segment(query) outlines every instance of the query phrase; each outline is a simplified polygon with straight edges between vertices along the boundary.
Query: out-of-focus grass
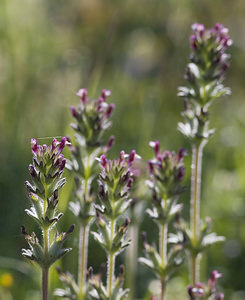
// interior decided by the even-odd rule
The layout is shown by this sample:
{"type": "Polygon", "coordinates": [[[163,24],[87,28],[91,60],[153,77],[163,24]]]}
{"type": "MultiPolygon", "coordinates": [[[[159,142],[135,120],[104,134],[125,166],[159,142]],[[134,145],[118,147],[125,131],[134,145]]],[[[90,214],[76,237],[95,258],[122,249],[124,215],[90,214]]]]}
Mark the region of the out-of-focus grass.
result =
{"type": "MultiPolygon", "coordinates": [[[[145,160],[151,156],[151,151],[147,145],[149,140],[159,139],[164,148],[176,149],[182,146],[189,147],[187,143],[176,130],[176,124],[181,118],[182,103],[176,96],[176,88],[183,83],[183,74],[189,51],[188,39],[190,32],[190,24],[197,21],[209,26],[220,21],[230,28],[234,44],[232,51],[232,67],[228,73],[227,84],[232,87],[233,95],[229,98],[216,103],[211,116],[213,126],[218,128],[213,140],[206,147],[203,170],[203,195],[202,200],[203,216],[210,215],[214,221],[214,229],[228,238],[225,244],[211,249],[205,259],[207,265],[202,277],[206,278],[214,267],[224,272],[224,277],[221,281],[228,299],[244,299],[245,238],[243,233],[245,225],[245,167],[245,143],[243,138],[245,126],[244,86],[243,81],[245,69],[244,1],[219,0],[215,1],[173,0],[126,0],[122,1],[76,0],[72,1],[24,0],[0,0],[0,147],[1,166],[0,179],[1,202],[0,213],[0,255],[6,257],[23,261],[20,255],[20,248],[26,246],[24,239],[20,234],[20,224],[25,223],[31,231],[31,221],[25,216],[24,208],[29,206],[22,183],[28,178],[27,166],[32,158],[28,140],[32,137],[38,138],[40,143],[49,143],[52,139],[44,137],[63,136],[70,132],[69,125],[70,119],[69,106],[76,103],[78,99],[74,94],[81,87],[87,87],[92,98],[98,96],[102,88],[112,89],[111,101],[116,102],[116,108],[112,132],[116,137],[116,143],[112,155],[123,149],[127,151],[134,147],[145,160]]],[[[23,275],[17,270],[12,270],[7,260],[0,267],[1,272],[11,271],[15,282],[9,289],[14,299],[35,299],[39,286],[38,274],[33,277],[23,275]]],[[[72,215],[66,210],[72,185],[68,182],[60,207],[67,212],[62,225],[64,230],[72,221],[72,215]]],[[[97,246],[91,243],[89,255],[90,264],[98,268],[103,258],[103,254],[97,246]]],[[[155,279],[146,270],[142,270],[139,298],[143,296],[143,289],[149,281],[155,279]]],[[[76,244],[73,251],[63,262],[64,269],[75,269],[76,244]]],[[[183,267],[177,287],[187,283],[186,268],[183,267]]],[[[181,199],[186,204],[185,213],[187,218],[188,204],[188,192],[181,199]]],[[[171,296],[176,286],[173,281],[168,290],[171,296]]],[[[187,177],[191,173],[187,169],[187,177]]],[[[188,177],[185,184],[189,185],[188,177]]],[[[173,294],[172,299],[178,299],[173,294]]]]}

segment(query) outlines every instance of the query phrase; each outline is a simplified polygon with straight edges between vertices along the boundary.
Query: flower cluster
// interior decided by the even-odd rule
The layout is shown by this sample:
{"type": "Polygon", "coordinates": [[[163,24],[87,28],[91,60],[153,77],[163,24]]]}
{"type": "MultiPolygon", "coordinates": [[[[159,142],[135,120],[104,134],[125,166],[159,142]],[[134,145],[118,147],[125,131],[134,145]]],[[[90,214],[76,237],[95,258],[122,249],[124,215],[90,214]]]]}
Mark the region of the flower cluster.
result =
{"type": "Polygon", "coordinates": [[[129,191],[133,182],[133,174],[131,170],[131,167],[136,155],[135,149],[128,155],[121,151],[119,159],[115,160],[108,160],[104,154],[98,159],[102,168],[99,179],[99,197],[102,205],[96,205],[97,219],[100,231],[100,234],[93,232],[94,236],[103,248],[104,248],[109,252],[118,253],[130,243],[123,241],[129,222],[127,218],[124,224],[118,228],[117,233],[114,234],[113,241],[110,240],[110,229],[108,225],[108,220],[117,220],[129,207],[131,200],[129,197],[129,191]]]}
{"type": "MultiPolygon", "coordinates": [[[[92,221],[95,216],[94,204],[97,195],[92,187],[93,180],[98,176],[98,165],[96,158],[104,153],[108,152],[114,143],[114,138],[112,135],[106,143],[103,136],[106,130],[110,129],[111,123],[110,118],[114,110],[115,105],[106,103],[106,101],[111,92],[107,90],[102,90],[101,96],[96,100],[88,99],[86,89],[80,89],[76,95],[80,97],[80,102],[76,107],[72,106],[70,110],[75,121],[71,126],[75,132],[74,136],[76,140],[70,145],[71,159],[67,161],[66,167],[73,173],[75,180],[74,200],[70,202],[69,206],[75,217],[78,217],[80,224],[79,244],[78,267],[78,283],[71,279],[72,287],[77,286],[77,289],[71,288],[67,281],[62,280],[66,288],[63,292],[64,295],[62,296],[62,290],[58,290],[58,295],[64,298],[68,290],[72,293],[76,293],[70,299],[77,297],[80,299],[86,299],[89,290],[89,286],[86,279],[87,265],[87,257],[89,229],[92,221]]],[[[66,274],[70,279],[69,273],[66,274]]]]}
{"type": "Polygon", "coordinates": [[[217,285],[216,287],[217,279],[218,279],[223,276],[222,275],[222,274],[215,270],[211,273],[211,278],[204,284],[199,282],[198,281],[194,287],[190,286],[189,285],[187,289],[190,299],[191,300],[199,299],[214,300],[220,300],[224,299],[224,294],[217,291],[217,285]]]}
{"type": "Polygon", "coordinates": [[[185,173],[185,169],[183,159],[187,152],[182,148],[180,149],[178,153],[168,151],[160,151],[160,145],[159,141],[158,141],[148,143],[153,148],[155,155],[154,159],[149,160],[149,167],[152,178],[151,182],[147,182],[153,190],[154,200],[156,200],[157,194],[161,197],[171,198],[180,195],[183,191],[182,183],[185,173]]]}
{"type": "Polygon", "coordinates": [[[206,29],[203,24],[196,23],[191,26],[194,32],[190,39],[192,52],[190,56],[190,62],[186,68],[185,77],[191,87],[180,87],[178,95],[184,98],[185,108],[183,115],[186,121],[186,124],[179,123],[179,129],[181,132],[192,140],[206,140],[213,134],[213,130],[208,130],[208,108],[215,99],[230,94],[230,90],[222,84],[226,72],[229,66],[230,55],[226,53],[227,48],[233,44],[228,34],[228,29],[221,24],[217,23],[212,29],[206,29]]]}
{"type": "MultiPolygon", "coordinates": [[[[191,26],[195,34],[190,36],[190,42],[192,51],[191,58],[190,58],[192,62],[199,66],[201,71],[203,72],[203,76],[206,81],[211,81],[215,79],[222,79],[226,71],[229,66],[230,55],[225,53],[228,47],[232,45],[232,41],[228,33],[229,30],[219,23],[216,23],[214,27],[210,29],[205,29],[205,26],[202,24],[196,23],[191,26]]],[[[191,70],[187,70],[186,76],[189,81],[194,80],[196,76],[192,74],[191,70]]]]}
{"type": "Polygon", "coordinates": [[[169,275],[183,262],[182,253],[183,247],[177,240],[169,251],[167,238],[168,232],[168,226],[171,220],[180,212],[182,205],[177,203],[178,197],[183,191],[182,183],[185,171],[183,159],[187,152],[183,149],[180,149],[178,153],[167,151],[161,151],[159,141],[151,142],[149,144],[153,149],[155,154],[155,158],[149,161],[149,167],[151,175],[151,180],[147,181],[148,185],[152,191],[153,197],[153,209],[147,209],[148,215],[156,222],[159,228],[159,250],[154,247],[149,245],[146,241],[146,236],[143,232],[142,238],[147,258],[140,258],[140,262],[142,263],[154,272],[161,281],[162,287],[162,298],[166,293],[166,285],[169,275]]]}
{"type": "Polygon", "coordinates": [[[72,106],[71,109],[72,116],[75,118],[76,122],[71,124],[72,128],[77,132],[80,137],[80,142],[82,145],[86,144],[86,146],[94,148],[100,147],[104,143],[101,139],[103,132],[110,128],[111,124],[109,119],[113,112],[115,107],[114,103],[110,104],[106,103],[106,98],[112,94],[109,90],[102,90],[101,97],[97,100],[92,100],[87,97],[87,89],[81,89],[76,93],[80,98],[80,104],[76,107],[72,106]]]}
{"type": "MultiPolygon", "coordinates": [[[[31,176],[32,182],[26,181],[25,184],[29,194],[29,198],[32,205],[30,209],[26,209],[27,214],[35,220],[41,228],[43,233],[49,233],[50,229],[56,224],[61,217],[63,213],[58,213],[57,209],[59,190],[65,185],[65,178],[62,177],[66,161],[64,157],[61,153],[67,142],[65,137],[63,137],[60,143],[55,138],[50,146],[44,145],[40,146],[35,139],[31,139],[31,144],[33,156],[33,163],[29,165],[29,172],[31,176]]],[[[62,249],[62,247],[64,242],[68,234],[72,232],[75,226],[72,226],[66,233],[56,234],[54,240],[51,245],[41,246],[35,233],[28,234],[24,226],[22,226],[22,231],[31,249],[23,249],[22,254],[26,257],[37,262],[42,268],[49,268],[55,261],[66,253],[72,249],[62,249]]]]}
{"type": "Polygon", "coordinates": [[[75,174],[76,185],[76,189],[74,192],[75,201],[70,203],[70,207],[75,216],[78,216],[82,223],[88,224],[94,215],[92,205],[95,196],[91,192],[91,186],[93,179],[97,176],[98,170],[98,166],[96,162],[96,157],[109,151],[114,142],[114,138],[112,135],[106,143],[103,139],[103,135],[106,130],[110,128],[111,124],[109,119],[113,112],[115,105],[106,103],[107,97],[112,93],[107,90],[102,90],[101,97],[97,100],[92,100],[87,97],[87,91],[84,89],[80,89],[77,94],[80,98],[80,102],[77,107],[71,107],[72,114],[76,121],[76,123],[70,124],[76,133],[75,136],[77,141],[77,145],[70,145],[71,159],[67,163],[67,168],[75,174]]]}
{"type": "Polygon", "coordinates": [[[94,299],[121,299],[126,295],[128,291],[121,288],[123,282],[122,278],[123,274],[121,271],[119,276],[115,281],[114,276],[114,270],[115,258],[123,249],[129,245],[129,241],[126,240],[126,232],[130,221],[126,218],[123,224],[119,225],[118,219],[129,207],[131,201],[129,192],[133,182],[132,163],[138,157],[134,149],[129,155],[122,151],[118,160],[108,160],[104,154],[98,160],[102,168],[99,179],[99,196],[101,204],[95,206],[97,215],[98,232],[92,232],[92,233],[99,244],[103,247],[107,254],[108,261],[107,282],[107,287],[104,287],[99,277],[91,277],[90,282],[94,288],[92,292],[90,293],[94,299]]]}
{"type": "Polygon", "coordinates": [[[93,269],[90,267],[88,271],[89,281],[90,285],[94,288],[90,291],[89,296],[93,299],[98,300],[103,299],[107,300],[114,299],[118,300],[125,299],[125,297],[127,297],[129,291],[128,289],[124,289],[122,288],[124,281],[124,267],[125,266],[121,265],[119,270],[119,274],[115,280],[113,285],[113,289],[111,295],[111,297],[108,297],[108,293],[105,287],[102,282],[102,278],[103,272],[101,272],[98,274],[94,276],[93,273],[93,269]]]}

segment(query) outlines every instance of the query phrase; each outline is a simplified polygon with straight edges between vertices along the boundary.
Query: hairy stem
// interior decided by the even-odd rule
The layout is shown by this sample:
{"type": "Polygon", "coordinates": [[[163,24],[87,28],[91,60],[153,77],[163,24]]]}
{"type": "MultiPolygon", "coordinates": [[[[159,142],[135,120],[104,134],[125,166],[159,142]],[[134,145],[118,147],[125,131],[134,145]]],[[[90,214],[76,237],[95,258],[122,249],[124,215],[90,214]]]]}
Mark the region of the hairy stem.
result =
{"type": "Polygon", "coordinates": [[[86,281],[87,263],[87,257],[88,239],[88,233],[89,225],[85,225],[81,224],[80,230],[79,241],[78,261],[78,279],[79,289],[81,297],[83,300],[85,281],[86,281]]]}
{"type": "MultiPolygon", "coordinates": [[[[201,179],[202,156],[203,147],[201,144],[195,145],[195,143],[192,147],[192,163],[191,170],[192,168],[191,185],[191,216],[190,214],[191,222],[191,229],[194,245],[197,244],[200,233],[200,201],[201,179]]],[[[191,282],[193,286],[199,279],[199,261],[197,255],[191,255],[191,282]]]]}
{"type": "MultiPolygon", "coordinates": [[[[111,252],[108,255],[108,262],[107,279],[107,291],[109,299],[111,297],[113,281],[114,276],[115,260],[115,254],[111,252]]],[[[114,226],[115,228],[114,220],[111,220],[110,228],[111,228],[110,233],[110,237],[111,245],[114,237],[114,226]]]]}

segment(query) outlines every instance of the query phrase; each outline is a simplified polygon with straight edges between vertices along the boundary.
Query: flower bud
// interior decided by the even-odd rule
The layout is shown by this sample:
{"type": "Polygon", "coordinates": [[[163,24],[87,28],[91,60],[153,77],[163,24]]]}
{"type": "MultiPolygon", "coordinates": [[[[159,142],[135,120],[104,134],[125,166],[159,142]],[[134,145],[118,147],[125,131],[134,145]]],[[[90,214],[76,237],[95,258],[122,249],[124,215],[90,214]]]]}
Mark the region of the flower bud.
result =
{"type": "Polygon", "coordinates": [[[101,155],[100,159],[101,165],[103,168],[106,168],[107,162],[106,156],[104,155],[105,154],[101,155]]]}
{"type": "Polygon", "coordinates": [[[70,111],[71,109],[72,116],[75,118],[77,118],[77,111],[75,107],[73,106],[71,106],[70,111]]]}
{"type": "Polygon", "coordinates": [[[81,89],[75,94],[80,97],[81,102],[84,104],[86,103],[87,90],[85,89],[81,89]]]}
{"type": "Polygon", "coordinates": [[[107,152],[110,150],[114,143],[115,139],[115,137],[114,136],[110,136],[110,137],[107,143],[106,147],[105,151],[106,149],[106,153],[107,152]]]}
{"type": "Polygon", "coordinates": [[[59,145],[59,150],[58,148],[59,152],[63,152],[62,151],[64,148],[66,144],[66,137],[62,137],[61,141],[59,145]]]}
{"type": "Polygon", "coordinates": [[[98,190],[99,196],[103,199],[105,196],[105,192],[103,184],[100,184],[99,187],[99,192],[98,190]]]}
{"type": "Polygon", "coordinates": [[[224,294],[223,293],[219,293],[217,297],[217,300],[223,300],[224,298],[224,294]]]}
{"type": "Polygon", "coordinates": [[[63,159],[59,167],[59,170],[62,171],[64,170],[66,162],[66,159],[63,159]]]}
{"type": "Polygon", "coordinates": [[[33,165],[30,164],[29,167],[29,172],[32,177],[35,178],[37,174],[36,175],[35,167],[34,169],[33,165]]]}
{"type": "Polygon", "coordinates": [[[115,108],[115,106],[112,102],[112,104],[110,104],[105,114],[105,118],[109,118],[112,114],[115,108]]]}
{"type": "Polygon", "coordinates": [[[191,35],[190,38],[190,43],[192,50],[196,50],[197,49],[197,45],[196,42],[197,44],[197,39],[195,35],[191,35]]]}
{"type": "Polygon", "coordinates": [[[130,189],[132,187],[133,179],[134,178],[129,178],[127,185],[128,188],[130,189]]]}
{"type": "Polygon", "coordinates": [[[187,291],[190,297],[190,300],[194,300],[194,296],[192,290],[192,286],[189,285],[187,288],[187,291]]]}
{"type": "Polygon", "coordinates": [[[31,146],[33,154],[35,154],[36,155],[38,150],[37,143],[36,139],[32,138],[31,141],[31,146]]]}
{"type": "Polygon", "coordinates": [[[148,161],[149,169],[151,174],[154,174],[154,163],[150,160],[148,161]]]}
{"type": "Polygon", "coordinates": [[[125,152],[122,150],[120,153],[119,161],[120,163],[124,161],[125,152]]]}
{"type": "Polygon", "coordinates": [[[132,150],[129,156],[128,163],[130,165],[131,165],[135,158],[136,152],[135,150],[132,150]]]}
{"type": "Polygon", "coordinates": [[[217,279],[221,278],[223,274],[220,273],[216,270],[212,271],[212,272],[210,280],[211,278],[211,283],[214,287],[215,286],[217,279]]]}
{"type": "Polygon", "coordinates": [[[103,89],[102,92],[101,96],[104,100],[105,99],[109,96],[111,95],[111,91],[109,90],[103,89]]]}

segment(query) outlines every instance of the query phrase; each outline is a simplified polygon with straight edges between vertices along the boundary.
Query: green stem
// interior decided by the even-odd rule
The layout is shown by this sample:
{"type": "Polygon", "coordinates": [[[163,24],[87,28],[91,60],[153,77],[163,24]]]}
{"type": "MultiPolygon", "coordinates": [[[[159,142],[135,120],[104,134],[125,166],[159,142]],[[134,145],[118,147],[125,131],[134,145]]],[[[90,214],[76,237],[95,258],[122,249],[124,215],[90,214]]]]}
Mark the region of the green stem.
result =
{"type": "Polygon", "coordinates": [[[130,237],[131,243],[130,247],[127,248],[126,261],[126,286],[130,288],[128,299],[131,300],[135,300],[136,280],[137,267],[138,247],[138,236],[139,228],[137,223],[135,224],[131,224],[129,227],[128,236],[130,237]]]}
{"type": "MultiPolygon", "coordinates": [[[[84,290],[86,282],[87,263],[88,249],[88,240],[89,224],[85,224],[81,223],[80,228],[79,239],[78,260],[78,277],[79,295],[79,299],[83,299],[84,297],[84,290]]],[[[89,179],[91,174],[90,163],[90,155],[88,154],[87,158],[85,175],[84,182],[84,201],[88,201],[89,199],[89,179]]]]}
{"type": "Polygon", "coordinates": [[[195,286],[196,282],[200,281],[199,280],[199,276],[200,262],[200,256],[196,255],[191,255],[190,258],[191,277],[191,282],[192,286],[195,286]]]}
{"type": "Polygon", "coordinates": [[[166,266],[167,262],[167,236],[168,224],[163,224],[165,225],[161,225],[160,230],[160,254],[162,261],[162,265],[165,266],[166,266]]]}
{"type": "MultiPolygon", "coordinates": [[[[107,280],[107,291],[109,299],[110,299],[112,292],[112,288],[114,275],[115,261],[115,254],[111,252],[108,255],[108,263],[107,280]]],[[[113,241],[114,235],[114,229],[115,225],[114,222],[115,222],[112,218],[110,226],[110,236],[111,246],[113,241]]]]}
{"type": "MultiPolygon", "coordinates": [[[[163,268],[165,268],[167,265],[167,238],[168,228],[168,224],[166,221],[165,223],[160,225],[160,229],[159,244],[160,254],[163,268]]],[[[166,298],[166,285],[167,279],[166,277],[162,277],[161,280],[161,296],[160,300],[165,300],[166,298]]],[[[165,194],[163,198],[164,204],[164,209],[168,208],[167,207],[167,197],[165,194]]]]}
{"type": "MultiPolygon", "coordinates": [[[[191,213],[190,217],[191,221],[191,229],[194,246],[197,245],[200,233],[200,200],[201,178],[202,156],[203,148],[202,144],[196,144],[198,145],[193,144],[192,149],[192,165],[191,167],[192,171],[191,182],[191,207],[190,209],[191,213]]],[[[193,287],[198,280],[199,282],[199,261],[197,255],[192,254],[191,257],[191,282],[193,287]]]]}
{"type": "Polygon", "coordinates": [[[87,263],[87,257],[88,239],[88,231],[89,227],[90,226],[81,224],[80,230],[79,243],[79,248],[78,267],[78,280],[80,295],[80,299],[83,299],[85,282],[86,281],[87,263]]]}
{"type": "Polygon", "coordinates": [[[161,296],[160,300],[166,300],[166,286],[167,280],[166,279],[162,279],[161,282],[161,296]]]}
{"type": "Polygon", "coordinates": [[[43,268],[42,273],[42,294],[43,298],[41,299],[46,300],[48,299],[48,278],[49,268],[47,267],[48,268],[43,268]]]}
{"type": "MultiPolygon", "coordinates": [[[[48,298],[48,278],[49,268],[47,264],[48,260],[49,248],[49,229],[47,228],[43,228],[43,234],[44,252],[46,264],[44,268],[43,266],[42,273],[42,288],[43,300],[47,300],[48,298]]],[[[43,218],[45,219],[47,207],[47,188],[45,185],[45,197],[43,203],[43,218]]]]}

